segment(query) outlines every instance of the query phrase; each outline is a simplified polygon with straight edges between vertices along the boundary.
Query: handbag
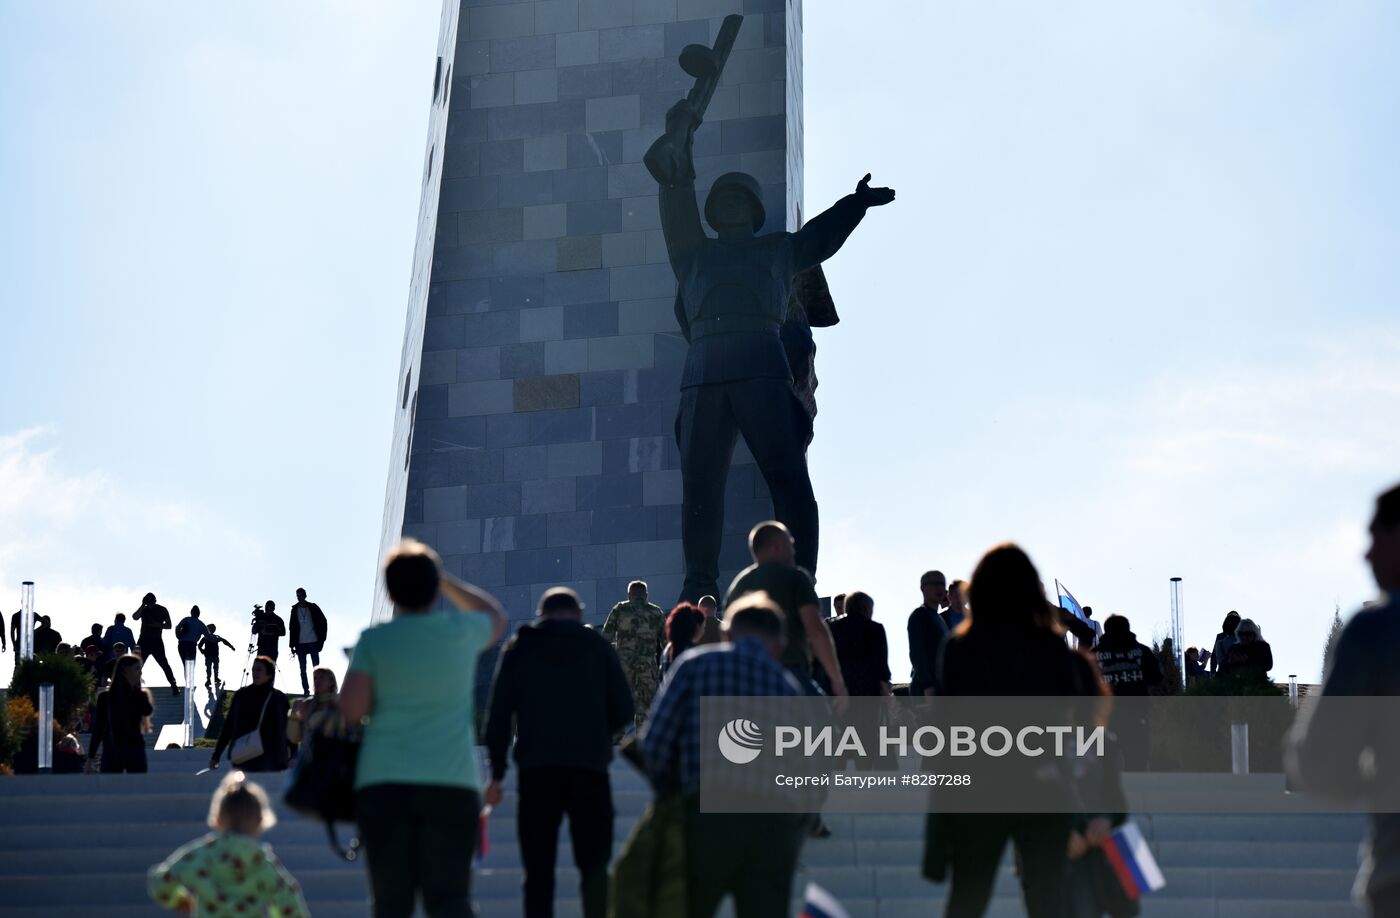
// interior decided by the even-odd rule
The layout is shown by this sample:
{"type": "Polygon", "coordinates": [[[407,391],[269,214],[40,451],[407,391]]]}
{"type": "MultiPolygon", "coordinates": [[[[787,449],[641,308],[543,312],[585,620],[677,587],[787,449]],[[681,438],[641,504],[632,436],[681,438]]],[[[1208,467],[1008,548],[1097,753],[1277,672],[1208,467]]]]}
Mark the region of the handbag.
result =
{"type": "Polygon", "coordinates": [[[260,714],[257,724],[254,730],[236,738],[232,745],[230,752],[230,761],[236,765],[242,764],[262,756],[265,752],[261,734],[261,727],[273,691],[269,691],[260,714]]]}
{"type": "Polygon", "coordinates": [[[345,861],[354,861],[358,857],[359,839],[352,839],[348,846],[341,847],[333,824],[338,821],[353,821],[355,817],[355,777],[360,744],[359,737],[353,731],[339,730],[333,733],[321,730],[307,732],[284,799],[290,808],[306,816],[321,819],[325,826],[331,848],[345,861]]]}

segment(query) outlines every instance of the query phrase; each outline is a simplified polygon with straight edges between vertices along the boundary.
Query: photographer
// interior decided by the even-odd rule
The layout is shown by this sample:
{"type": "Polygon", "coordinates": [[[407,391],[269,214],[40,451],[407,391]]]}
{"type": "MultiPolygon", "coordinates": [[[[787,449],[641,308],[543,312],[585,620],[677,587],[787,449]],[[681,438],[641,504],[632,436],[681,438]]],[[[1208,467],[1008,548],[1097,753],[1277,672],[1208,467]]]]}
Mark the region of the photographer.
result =
{"type": "Polygon", "coordinates": [[[285,623],[275,612],[275,602],[269,599],[260,610],[255,605],[252,630],[257,639],[257,656],[265,656],[276,661],[279,655],[278,640],[287,633],[285,623]]]}

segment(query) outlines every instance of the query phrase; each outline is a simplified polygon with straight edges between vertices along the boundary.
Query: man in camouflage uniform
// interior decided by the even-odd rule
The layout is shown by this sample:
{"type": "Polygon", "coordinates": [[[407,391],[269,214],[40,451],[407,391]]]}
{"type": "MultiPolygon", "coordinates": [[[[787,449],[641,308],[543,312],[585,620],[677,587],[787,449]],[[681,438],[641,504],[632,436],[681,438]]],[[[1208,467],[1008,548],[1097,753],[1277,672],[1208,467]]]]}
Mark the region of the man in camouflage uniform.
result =
{"type": "Polygon", "coordinates": [[[660,607],[648,601],[648,585],[642,581],[633,581],[628,588],[628,600],[614,605],[603,625],[603,634],[614,646],[630,685],[634,701],[636,728],[640,730],[658,687],[658,659],[664,643],[665,614],[660,607]]]}

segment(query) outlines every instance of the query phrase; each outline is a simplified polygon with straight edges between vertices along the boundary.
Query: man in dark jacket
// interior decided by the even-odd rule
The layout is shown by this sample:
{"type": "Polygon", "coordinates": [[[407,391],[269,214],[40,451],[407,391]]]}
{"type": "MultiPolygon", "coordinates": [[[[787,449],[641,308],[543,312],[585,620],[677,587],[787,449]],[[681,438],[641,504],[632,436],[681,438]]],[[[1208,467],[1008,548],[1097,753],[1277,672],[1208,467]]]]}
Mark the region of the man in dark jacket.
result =
{"type": "MultiPolygon", "coordinates": [[[[1145,698],[1164,678],[1159,662],[1150,647],[1138,642],[1127,618],[1121,615],[1110,615],[1103,625],[1103,635],[1093,651],[1104,679],[1117,698],[1145,698]]],[[[1142,700],[1115,704],[1111,717],[1111,726],[1118,736],[1124,769],[1141,770],[1148,768],[1150,739],[1150,721],[1147,701],[1142,700]]]]}
{"type": "Polygon", "coordinates": [[[1372,542],[1366,557],[1385,599],[1356,613],[1343,629],[1334,648],[1320,699],[1302,715],[1289,744],[1289,770],[1308,791],[1346,803],[1362,802],[1371,813],[1371,830],[1356,887],[1366,895],[1373,918],[1400,915],[1400,731],[1395,730],[1396,695],[1400,695],[1400,669],[1394,663],[1400,656],[1400,489],[1399,485],[1379,497],[1370,529],[1372,542]]]}
{"type": "Polygon", "coordinates": [[[130,628],[126,626],[126,614],[117,612],[114,619],[114,623],[106,629],[103,638],[104,662],[111,662],[115,657],[115,645],[120,644],[124,645],[124,649],[129,651],[136,646],[135,636],[130,628]]]}
{"type": "Polygon", "coordinates": [[[847,594],[845,600],[845,614],[832,620],[831,629],[841,669],[850,696],[887,696],[891,694],[891,674],[888,662],[888,647],[884,626],[873,620],[874,601],[867,593],[857,591],[847,594]]]}
{"type": "Polygon", "coordinates": [[[286,626],[281,617],[276,614],[274,600],[267,600],[260,614],[255,614],[255,622],[254,631],[257,636],[257,655],[266,656],[275,661],[279,658],[279,642],[281,637],[287,634],[286,626]]]}
{"type": "Polygon", "coordinates": [[[613,738],[633,719],[633,704],[628,681],[615,651],[607,640],[581,623],[583,606],[574,590],[554,587],[541,597],[536,620],[520,628],[501,652],[493,682],[486,738],[493,778],[484,793],[487,806],[499,805],[512,731],[516,736],[514,757],[519,768],[517,826],[524,872],[524,914],[529,918],[552,915],[558,828],[567,813],[575,862],[580,874],[580,896],[586,918],[603,918],[607,911],[607,867],[611,855],[614,815],[608,773],[613,738]]]}
{"type": "Polygon", "coordinates": [[[910,614],[907,625],[911,670],[909,694],[914,697],[933,693],[934,675],[940,648],[949,631],[938,610],[947,600],[947,582],[944,573],[935,570],[924,573],[919,583],[924,602],[910,614]]]}
{"type": "Polygon", "coordinates": [[[45,615],[40,617],[34,635],[34,654],[50,654],[55,653],[62,642],[61,633],[52,628],[50,616],[45,615]]]}
{"type": "Polygon", "coordinates": [[[297,602],[292,608],[290,618],[290,646],[299,662],[303,694],[311,694],[307,674],[307,660],[309,656],[314,668],[320,665],[320,655],[327,637],[327,620],[318,604],[308,601],[307,592],[303,587],[296,590],[297,602]]]}
{"type": "Polygon", "coordinates": [[[133,613],[132,619],[141,622],[140,634],[137,641],[143,662],[154,658],[166,676],[173,694],[179,695],[179,691],[171,668],[167,659],[163,639],[163,631],[172,629],[172,621],[168,610],[162,605],[158,604],[154,593],[147,593],[143,598],[141,607],[133,613]]]}
{"type": "Polygon", "coordinates": [[[103,629],[100,624],[94,623],[91,627],[90,633],[87,637],[83,638],[78,647],[85,655],[88,647],[95,647],[99,653],[99,659],[102,654],[102,647],[103,643],[102,639],[103,629]]]}

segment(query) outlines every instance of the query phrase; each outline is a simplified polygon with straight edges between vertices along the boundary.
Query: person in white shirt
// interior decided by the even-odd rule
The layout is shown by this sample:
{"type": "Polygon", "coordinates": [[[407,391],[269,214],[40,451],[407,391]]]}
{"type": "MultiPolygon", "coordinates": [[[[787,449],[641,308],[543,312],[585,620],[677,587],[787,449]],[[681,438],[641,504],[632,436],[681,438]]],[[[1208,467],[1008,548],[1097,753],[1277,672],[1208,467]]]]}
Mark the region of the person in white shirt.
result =
{"type": "Polygon", "coordinates": [[[303,694],[310,695],[310,687],[307,674],[307,660],[309,656],[314,668],[320,665],[320,653],[323,649],[327,634],[327,621],[319,605],[307,600],[307,592],[303,587],[296,590],[297,601],[291,609],[290,620],[290,645],[299,662],[303,694]]]}

